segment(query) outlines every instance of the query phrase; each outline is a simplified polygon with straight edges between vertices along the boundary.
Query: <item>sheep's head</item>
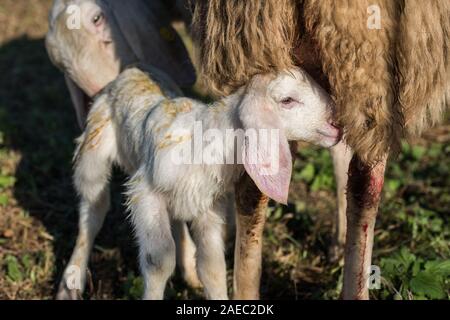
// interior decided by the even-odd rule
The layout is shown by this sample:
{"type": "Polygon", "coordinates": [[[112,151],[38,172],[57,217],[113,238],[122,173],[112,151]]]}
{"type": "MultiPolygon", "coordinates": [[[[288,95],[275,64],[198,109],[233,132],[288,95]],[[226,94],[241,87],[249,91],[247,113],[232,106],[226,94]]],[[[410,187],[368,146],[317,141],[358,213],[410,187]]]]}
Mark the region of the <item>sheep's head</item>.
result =
{"type": "Polygon", "coordinates": [[[238,108],[239,118],[245,131],[252,128],[258,131],[267,131],[263,135],[255,134],[259,137],[252,142],[247,134],[243,147],[243,162],[247,172],[255,182],[259,189],[270,197],[279,202],[286,204],[292,168],[292,159],[288,141],[305,141],[325,147],[330,147],[338,143],[341,138],[341,130],[333,124],[334,105],[331,99],[321,87],[305,72],[298,67],[274,76],[268,75],[259,75],[254,77],[248,86],[246,91],[238,108]],[[263,138],[266,133],[268,138],[263,138]]]}
{"type": "Polygon", "coordinates": [[[68,1],[56,1],[50,16],[50,28],[46,38],[46,45],[51,60],[64,72],[89,96],[93,96],[118,75],[120,68],[119,60],[116,54],[116,49],[112,37],[110,24],[104,12],[96,2],[91,0],[72,0],[68,1]]]}
{"type": "Polygon", "coordinates": [[[55,0],[50,16],[50,27],[46,39],[47,48],[52,61],[64,72],[89,96],[93,96],[107,84],[116,78],[120,71],[131,64],[138,63],[157,66],[166,73],[180,86],[192,86],[196,80],[195,71],[183,42],[171,25],[171,13],[164,0],[154,1],[131,0],[123,1],[97,0],[55,0]]]}

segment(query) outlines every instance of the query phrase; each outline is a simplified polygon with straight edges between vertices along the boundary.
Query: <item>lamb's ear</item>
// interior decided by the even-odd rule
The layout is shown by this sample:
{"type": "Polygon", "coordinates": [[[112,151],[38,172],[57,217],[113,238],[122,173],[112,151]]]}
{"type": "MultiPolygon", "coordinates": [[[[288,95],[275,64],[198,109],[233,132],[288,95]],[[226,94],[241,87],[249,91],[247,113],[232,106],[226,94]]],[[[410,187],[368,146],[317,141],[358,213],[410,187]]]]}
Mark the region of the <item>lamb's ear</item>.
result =
{"type": "Polygon", "coordinates": [[[279,117],[265,97],[249,91],[244,97],[239,107],[239,116],[246,133],[242,149],[242,159],[246,171],[261,191],[269,197],[280,203],[287,204],[289,187],[292,170],[292,158],[289,145],[286,137],[281,127],[279,117]]]}

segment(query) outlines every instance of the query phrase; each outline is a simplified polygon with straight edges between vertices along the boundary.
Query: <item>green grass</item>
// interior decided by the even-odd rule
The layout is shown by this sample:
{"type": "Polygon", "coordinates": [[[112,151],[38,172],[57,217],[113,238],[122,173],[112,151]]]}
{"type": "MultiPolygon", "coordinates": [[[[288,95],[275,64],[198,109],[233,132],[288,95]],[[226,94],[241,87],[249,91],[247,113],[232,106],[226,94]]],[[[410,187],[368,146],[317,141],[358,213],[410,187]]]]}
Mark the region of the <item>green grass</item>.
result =
{"type": "MultiPolygon", "coordinates": [[[[8,27],[0,26],[0,56],[0,299],[51,299],[64,266],[67,262],[75,241],[77,225],[77,200],[71,182],[71,158],[75,139],[79,133],[74,114],[62,76],[50,63],[46,55],[42,37],[45,31],[46,9],[51,1],[45,0],[32,1],[34,10],[25,9],[28,2],[4,0],[0,6],[0,14],[8,11],[8,27]]],[[[370,291],[373,299],[449,299],[450,232],[449,227],[450,197],[449,158],[450,154],[448,121],[447,124],[427,133],[426,139],[415,141],[411,146],[405,143],[397,160],[391,161],[386,176],[386,184],[376,229],[373,263],[381,267],[382,289],[370,291]]],[[[264,256],[262,284],[262,299],[338,299],[342,283],[342,264],[328,262],[327,253],[330,244],[335,204],[333,171],[328,151],[303,145],[299,148],[294,173],[289,206],[271,205],[265,230],[264,256]]],[[[143,289],[137,266],[137,252],[130,227],[123,209],[123,175],[116,171],[113,183],[113,207],[99,236],[91,259],[89,280],[85,297],[91,299],[138,299],[143,289]]],[[[172,299],[201,298],[199,292],[189,290],[176,274],[167,287],[167,296],[172,299]]],[[[227,252],[228,266],[232,266],[232,245],[227,252]]],[[[231,269],[228,281],[231,288],[231,269]]]]}

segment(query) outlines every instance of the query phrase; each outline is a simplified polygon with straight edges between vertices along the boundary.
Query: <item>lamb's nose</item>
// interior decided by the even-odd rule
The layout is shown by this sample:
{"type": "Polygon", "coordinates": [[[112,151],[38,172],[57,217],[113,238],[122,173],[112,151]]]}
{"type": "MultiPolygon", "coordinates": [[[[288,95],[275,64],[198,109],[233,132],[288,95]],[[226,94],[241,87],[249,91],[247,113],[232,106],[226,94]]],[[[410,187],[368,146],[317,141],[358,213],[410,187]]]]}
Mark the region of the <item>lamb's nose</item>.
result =
{"type": "Polygon", "coordinates": [[[328,119],[327,118],[327,122],[332,129],[333,130],[337,131],[339,136],[341,136],[343,131],[341,126],[339,124],[336,118],[336,116],[335,112],[332,111],[328,119]]]}
{"type": "Polygon", "coordinates": [[[334,121],[330,121],[329,124],[334,128],[340,130],[340,126],[334,121]]]}

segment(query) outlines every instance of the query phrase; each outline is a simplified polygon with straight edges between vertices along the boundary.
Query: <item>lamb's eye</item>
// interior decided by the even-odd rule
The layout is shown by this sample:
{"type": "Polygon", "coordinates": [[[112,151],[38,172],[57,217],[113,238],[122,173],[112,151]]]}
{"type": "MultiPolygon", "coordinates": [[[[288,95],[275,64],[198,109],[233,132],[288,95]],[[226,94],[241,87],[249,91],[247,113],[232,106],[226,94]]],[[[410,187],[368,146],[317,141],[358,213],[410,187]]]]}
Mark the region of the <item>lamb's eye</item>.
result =
{"type": "Polygon", "coordinates": [[[303,104],[302,102],[296,99],[289,96],[287,96],[280,100],[281,107],[285,109],[293,109],[291,108],[302,106],[303,104]]]}
{"type": "Polygon", "coordinates": [[[104,17],[103,13],[98,13],[100,14],[95,15],[92,20],[93,24],[97,26],[101,24],[102,22],[104,17]]]}

